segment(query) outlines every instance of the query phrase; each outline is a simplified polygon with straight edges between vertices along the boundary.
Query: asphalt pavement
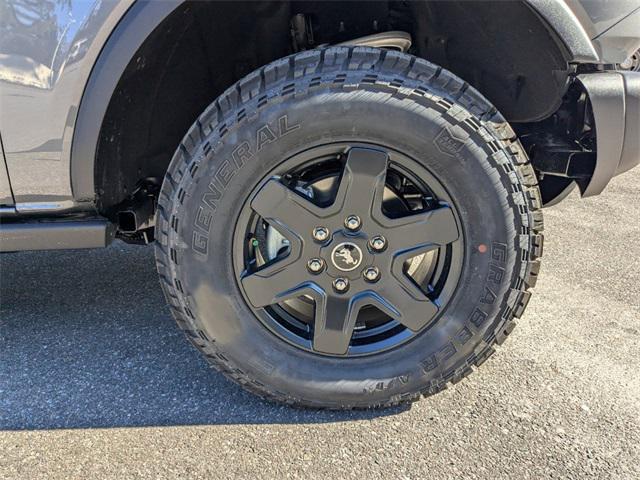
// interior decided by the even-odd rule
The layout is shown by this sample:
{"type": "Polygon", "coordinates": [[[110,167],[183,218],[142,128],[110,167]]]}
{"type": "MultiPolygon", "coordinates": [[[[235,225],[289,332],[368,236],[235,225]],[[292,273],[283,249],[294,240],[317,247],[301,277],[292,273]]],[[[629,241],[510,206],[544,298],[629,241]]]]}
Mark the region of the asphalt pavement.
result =
{"type": "Polygon", "coordinates": [[[460,384],[410,407],[370,412],[315,412],[281,407],[256,399],[209,368],[184,338],[167,311],[156,276],[152,249],[118,243],[105,250],[15,253],[0,256],[0,479],[75,478],[423,478],[571,478],[640,479],[640,168],[615,179],[600,197],[582,200],[574,193],[563,203],[545,211],[546,241],[541,274],[529,307],[510,338],[486,364],[460,384]]]}

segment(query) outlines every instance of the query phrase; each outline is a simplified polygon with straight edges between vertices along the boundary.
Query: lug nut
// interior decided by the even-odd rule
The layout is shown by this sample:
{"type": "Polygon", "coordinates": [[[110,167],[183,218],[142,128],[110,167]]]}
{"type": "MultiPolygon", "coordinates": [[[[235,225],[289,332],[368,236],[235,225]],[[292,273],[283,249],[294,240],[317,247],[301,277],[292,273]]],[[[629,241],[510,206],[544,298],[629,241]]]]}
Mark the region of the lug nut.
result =
{"type": "Polygon", "coordinates": [[[355,215],[349,215],[345,220],[344,224],[347,229],[351,231],[356,231],[360,228],[361,224],[361,221],[359,217],[355,215]]]}
{"type": "Polygon", "coordinates": [[[334,288],[337,292],[342,293],[346,292],[348,290],[349,286],[348,280],[345,278],[338,278],[334,280],[333,285],[334,288]]]}
{"type": "Polygon", "coordinates": [[[383,251],[386,247],[387,243],[386,244],[386,239],[382,236],[379,235],[372,238],[369,242],[370,247],[375,251],[379,252],[383,251]]]}
{"type": "Polygon", "coordinates": [[[324,266],[324,262],[322,259],[318,258],[313,258],[308,261],[307,266],[308,270],[312,273],[316,274],[321,272],[323,270],[324,266]]]}
{"type": "Polygon", "coordinates": [[[329,230],[325,227],[316,227],[313,231],[313,236],[316,241],[322,242],[326,240],[329,236],[329,230]]]}
{"type": "Polygon", "coordinates": [[[364,278],[369,282],[377,282],[380,276],[379,268],[371,266],[373,267],[368,267],[364,269],[363,274],[364,278]]]}

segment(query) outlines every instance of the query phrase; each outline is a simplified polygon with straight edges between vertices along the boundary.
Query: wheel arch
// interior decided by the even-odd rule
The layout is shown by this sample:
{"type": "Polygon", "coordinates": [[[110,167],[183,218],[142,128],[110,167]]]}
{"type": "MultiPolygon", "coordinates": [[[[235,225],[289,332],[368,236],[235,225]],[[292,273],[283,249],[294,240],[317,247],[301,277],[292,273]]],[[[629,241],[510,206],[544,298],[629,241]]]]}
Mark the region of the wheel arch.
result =
{"type": "Polygon", "coordinates": [[[138,49],[158,25],[186,0],[165,0],[160,2],[141,0],[137,0],[127,11],[108,39],[95,63],[85,87],[78,110],[71,147],[71,184],[74,198],[95,198],[96,192],[94,173],[100,133],[105,115],[121,77],[138,49]]]}
{"type": "MultiPolygon", "coordinates": [[[[109,110],[117,106],[114,111],[135,117],[136,113],[127,112],[127,105],[135,107],[136,98],[124,98],[118,88],[128,76],[140,74],[144,69],[137,69],[135,63],[138,52],[148,43],[157,29],[178,11],[189,8],[190,4],[184,0],[169,0],[161,2],[137,0],[121,20],[105,45],[90,75],[80,104],[73,137],[71,153],[71,182],[75,198],[96,198],[101,213],[124,200],[138,181],[156,174],[166,166],[171,153],[149,147],[144,154],[130,157],[113,143],[122,132],[115,127],[109,132],[105,131],[109,110]],[[122,179],[132,175],[138,177],[127,182],[122,179]],[[102,150],[105,146],[114,148],[107,154],[102,150]],[[148,168],[156,163],[159,167],[148,168]]],[[[566,71],[553,74],[559,76],[559,87],[555,89],[553,101],[548,103],[545,109],[532,113],[504,112],[510,121],[534,121],[552,113],[559,103],[570,62],[589,60],[593,48],[577,20],[561,0],[523,0],[514,11],[528,22],[536,21],[536,35],[546,35],[545,41],[555,49],[556,60],[564,63],[566,71]],[[564,27],[563,31],[557,32],[559,23],[564,27]]],[[[228,62],[207,66],[198,82],[202,84],[210,78],[212,68],[220,68],[219,73],[230,66],[234,69],[227,86],[259,65],[242,65],[243,58],[234,58],[228,62]]],[[[264,63],[285,55],[289,38],[283,42],[278,39],[276,48],[260,53],[264,63]]],[[[481,91],[500,107],[499,102],[478,85],[475,78],[466,78],[456,65],[444,65],[481,91]]],[[[278,2],[280,6],[255,7],[273,10],[284,18],[283,9],[291,13],[291,4],[278,2]]],[[[203,94],[187,107],[191,111],[202,111],[206,105],[196,105],[197,101],[211,100],[210,95],[203,94]]],[[[146,72],[154,83],[152,88],[160,88],[157,78],[158,71],[146,72]]],[[[429,56],[429,51],[418,48],[418,53],[429,60],[439,62],[429,56]]],[[[425,1],[420,3],[433,8],[438,2],[425,1]]],[[[268,24],[282,26],[282,21],[275,20],[268,24]]],[[[258,39],[253,48],[264,49],[258,39]]],[[[510,57],[518,62],[518,54],[514,53],[510,57]]],[[[166,97],[166,92],[158,91],[157,95],[166,97]]],[[[518,29],[521,25],[516,22],[511,28],[518,29]]],[[[535,98],[549,94],[541,91],[535,98]]],[[[413,28],[423,28],[417,22],[413,28]]],[[[174,112],[159,112],[168,116],[174,112]]],[[[151,119],[144,119],[150,125],[151,119]]],[[[227,51],[228,56],[236,55],[227,51]]]]}

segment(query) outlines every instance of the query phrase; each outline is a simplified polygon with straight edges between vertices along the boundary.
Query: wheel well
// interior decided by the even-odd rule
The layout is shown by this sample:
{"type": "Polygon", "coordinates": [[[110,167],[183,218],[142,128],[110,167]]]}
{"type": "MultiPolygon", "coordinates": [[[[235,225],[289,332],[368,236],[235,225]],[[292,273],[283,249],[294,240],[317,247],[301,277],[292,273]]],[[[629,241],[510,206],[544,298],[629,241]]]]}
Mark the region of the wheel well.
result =
{"type": "Polygon", "coordinates": [[[562,46],[525,2],[447,2],[423,0],[418,2],[390,1],[304,2],[300,1],[234,2],[187,2],[177,8],[156,27],[131,59],[110,99],[100,132],[94,172],[99,212],[114,220],[143,194],[144,199],[161,182],[172,155],[184,134],[202,111],[229,86],[261,65],[294,52],[291,21],[295,14],[302,14],[313,35],[306,36],[307,48],[340,42],[381,31],[402,30],[411,33],[414,42],[410,53],[423,57],[457,74],[484,94],[512,122],[532,122],[548,117],[560,104],[569,71],[568,57],[562,46]]]}

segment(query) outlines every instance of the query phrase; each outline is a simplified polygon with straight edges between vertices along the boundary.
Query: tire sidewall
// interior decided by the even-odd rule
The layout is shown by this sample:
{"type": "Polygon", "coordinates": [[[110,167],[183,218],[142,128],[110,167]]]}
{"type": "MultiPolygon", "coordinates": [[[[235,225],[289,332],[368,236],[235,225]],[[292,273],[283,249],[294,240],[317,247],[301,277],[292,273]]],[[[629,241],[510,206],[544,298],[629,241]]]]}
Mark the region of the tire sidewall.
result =
{"type": "Polygon", "coordinates": [[[374,89],[343,90],[321,89],[303,94],[275,98],[221,133],[212,130],[195,152],[197,171],[185,175],[180,187],[186,191],[183,202],[174,204],[171,215],[179,219],[179,227],[170,233],[170,244],[177,246],[174,272],[185,290],[179,301],[192,313],[193,328],[215,344],[215,352],[248,377],[291,398],[326,404],[373,404],[436,388],[469,367],[474,356],[484,348],[501,324],[508,294],[520,268],[517,245],[517,214],[511,200],[510,186],[487,144],[494,139],[462,128],[453,116],[431,105],[424,105],[374,89]],[[462,276],[454,294],[434,325],[397,349],[369,356],[342,359],[309,353],[283,341],[261,324],[247,305],[238,286],[232,248],[237,219],[249,194],[288,158],[309,147],[341,141],[369,143],[390,147],[418,161],[444,185],[461,220],[465,246],[462,276]],[[237,146],[250,145],[251,157],[238,159],[237,146]],[[219,198],[213,203],[202,200],[213,188],[219,198]]]}

